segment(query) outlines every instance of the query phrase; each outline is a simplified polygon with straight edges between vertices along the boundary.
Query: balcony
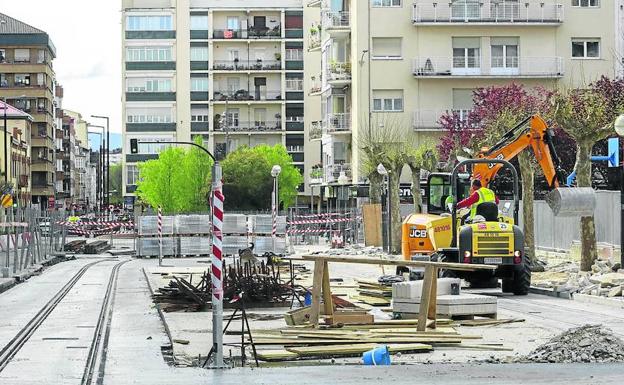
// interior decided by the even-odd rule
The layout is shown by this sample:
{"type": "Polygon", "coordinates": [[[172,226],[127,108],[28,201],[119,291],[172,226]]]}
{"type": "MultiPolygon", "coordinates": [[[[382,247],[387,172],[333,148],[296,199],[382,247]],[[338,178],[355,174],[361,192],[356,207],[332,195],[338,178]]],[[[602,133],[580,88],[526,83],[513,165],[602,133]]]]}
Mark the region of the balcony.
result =
{"type": "Polygon", "coordinates": [[[308,51],[315,51],[320,50],[321,46],[321,39],[320,34],[317,29],[316,31],[318,31],[310,34],[308,45],[308,51]]]}
{"type": "Polygon", "coordinates": [[[213,64],[213,71],[258,71],[281,70],[282,66],[281,61],[275,60],[257,60],[253,61],[249,60],[215,60],[213,64]]]}
{"type": "Polygon", "coordinates": [[[34,172],[46,172],[51,173],[55,172],[52,162],[46,159],[33,158],[31,166],[31,171],[34,172]]]}
{"type": "Polygon", "coordinates": [[[559,57],[492,57],[490,65],[486,66],[481,57],[460,57],[420,57],[413,60],[413,75],[418,78],[449,78],[453,77],[472,78],[560,78],[564,75],[563,58],[559,57]]]}
{"type": "Polygon", "coordinates": [[[323,121],[323,132],[328,134],[337,133],[350,133],[351,129],[351,115],[347,113],[339,113],[337,114],[328,114],[327,119],[323,121]]]}
{"type": "Polygon", "coordinates": [[[272,28],[265,27],[263,28],[258,28],[250,27],[246,29],[215,29],[213,32],[213,39],[222,39],[226,40],[235,39],[281,39],[281,26],[276,26],[272,28]]]}
{"type": "Polygon", "coordinates": [[[548,4],[544,1],[537,1],[533,0],[504,2],[500,1],[488,0],[445,1],[420,0],[413,5],[412,21],[414,25],[459,25],[463,26],[470,25],[518,25],[516,24],[541,26],[548,25],[559,25],[563,22],[564,8],[562,4],[548,4]]]}
{"type": "Polygon", "coordinates": [[[330,164],[324,166],[324,179],[325,183],[329,184],[338,182],[338,179],[342,172],[350,181],[352,178],[351,164],[343,163],[341,164],[330,164]]]}
{"type": "Polygon", "coordinates": [[[323,12],[322,19],[322,24],[323,28],[327,33],[332,34],[348,33],[350,30],[350,13],[347,11],[327,11],[323,12]]]}
{"type": "Polygon", "coordinates": [[[29,185],[29,175],[20,175],[18,181],[18,187],[21,188],[27,188],[29,185]]]}
{"type": "Polygon", "coordinates": [[[278,90],[250,90],[241,89],[236,91],[224,90],[219,90],[214,92],[213,99],[214,102],[251,102],[274,101],[282,101],[282,93],[278,90]]]}
{"type": "Polygon", "coordinates": [[[309,135],[309,139],[312,140],[317,140],[321,139],[322,135],[322,122],[320,121],[312,121],[310,125],[309,135]]]}
{"type": "Polygon", "coordinates": [[[232,133],[242,132],[243,133],[251,132],[256,133],[263,133],[261,132],[270,133],[278,132],[282,131],[281,120],[271,121],[248,121],[234,120],[234,122],[230,122],[227,126],[222,127],[219,125],[215,126],[215,132],[232,133]]]}
{"type": "Polygon", "coordinates": [[[351,82],[351,62],[337,62],[333,61],[328,64],[328,67],[326,72],[328,77],[328,82],[333,85],[345,85],[351,82]]]}
{"type": "Polygon", "coordinates": [[[442,128],[438,121],[442,115],[456,113],[461,121],[468,117],[470,110],[453,109],[441,110],[443,109],[427,110],[424,109],[420,110],[413,111],[413,128],[417,131],[440,131],[442,128]]]}

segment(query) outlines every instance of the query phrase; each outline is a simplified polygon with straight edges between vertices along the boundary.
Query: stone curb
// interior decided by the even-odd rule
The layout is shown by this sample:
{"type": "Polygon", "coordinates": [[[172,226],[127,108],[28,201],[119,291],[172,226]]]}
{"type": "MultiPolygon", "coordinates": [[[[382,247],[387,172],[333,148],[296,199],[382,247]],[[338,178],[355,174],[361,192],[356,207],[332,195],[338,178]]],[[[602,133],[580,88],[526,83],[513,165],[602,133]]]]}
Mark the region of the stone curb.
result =
{"type": "Polygon", "coordinates": [[[577,301],[585,303],[598,304],[619,308],[624,309],[624,300],[622,300],[611,298],[595,296],[584,294],[574,294],[573,299],[577,301]]]}
{"type": "Polygon", "coordinates": [[[572,299],[572,293],[568,291],[557,291],[553,289],[548,288],[544,288],[531,286],[529,290],[530,293],[549,296],[554,297],[568,299],[572,299]]]}

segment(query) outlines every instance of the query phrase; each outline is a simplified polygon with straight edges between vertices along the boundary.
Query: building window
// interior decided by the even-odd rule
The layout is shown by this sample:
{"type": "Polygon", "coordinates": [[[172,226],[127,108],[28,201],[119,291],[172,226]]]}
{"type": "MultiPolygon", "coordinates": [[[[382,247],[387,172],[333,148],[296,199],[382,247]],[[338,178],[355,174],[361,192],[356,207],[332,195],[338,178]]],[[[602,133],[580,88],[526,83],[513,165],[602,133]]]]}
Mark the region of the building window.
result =
{"type": "Polygon", "coordinates": [[[572,39],[572,58],[600,58],[600,39],[572,39]]]}
{"type": "Polygon", "coordinates": [[[502,37],[491,37],[491,68],[519,68],[519,51],[518,47],[519,43],[519,39],[515,37],[506,38],[502,37]]]}
{"type": "Polygon", "coordinates": [[[303,91],[303,79],[286,79],[286,91],[295,92],[299,92],[303,91]]]}
{"type": "Polygon", "coordinates": [[[15,49],[14,52],[14,61],[17,63],[21,63],[30,62],[30,50],[28,49],[15,49]]]}
{"type": "Polygon", "coordinates": [[[126,29],[129,31],[168,31],[173,30],[172,21],[172,16],[166,16],[163,15],[159,16],[127,16],[127,22],[126,29]]]}
{"type": "Polygon", "coordinates": [[[191,91],[196,92],[206,92],[209,90],[208,85],[208,78],[191,78],[191,91]]]}
{"type": "Polygon", "coordinates": [[[209,28],[209,20],[207,15],[191,15],[190,20],[190,29],[193,30],[208,30],[209,28]]]}
{"type": "Polygon", "coordinates": [[[163,62],[172,61],[172,47],[128,47],[126,54],[126,60],[129,62],[163,62]]]}
{"type": "Polygon", "coordinates": [[[572,0],[572,6],[575,7],[600,7],[600,0],[572,0]]]}
{"type": "Polygon", "coordinates": [[[285,60],[290,61],[302,61],[303,59],[303,50],[301,49],[286,49],[285,52],[285,60]]]}
{"type": "Polygon", "coordinates": [[[208,47],[191,47],[190,50],[190,60],[193,61],[208,61],[208,47]]]}
{"type": "Polygon", "coordinates": [[[373,90],[373,112],[398,112],[403,111],[403,90],[373,90]]]}
{"type": "Polygon", "coordinates": [[[453,105],[453,112],[457,114],[462,121],[466,119],[469,113],[473,108],[474,104],[473,99],[473,89],[452,89],[453,105]]]}
{"type": "Polygon", "coordinates": [[[402,38],[375,38],[375,36],[372,40],[373,49],[372,47],[372,55],[373,59],[402,59],[402,38]]]}
{"type": "Polygon", "coordinates": [[[237,17],[233,17],[229,16],[228,18],[227,16],[227,29],[230,30],[238,31],[240,29],[239,18],[237,17]]]}
{"type": "Polygon", "coordinates": [[[288,29],[302,29],[303,27],[303,18],[304,17],[300,16],[287,15],[286,17],[285,15],[285,28],[288,29]]]}
{"type": "Polygon", "coordinates": [[[399,0],[371,0],[372,2],[372,6],[375,7],[401,7],[403,1],[399,0]]]}
{"type": "Polygon", "coordinates": [[[171,79],[159,79],[137,78],[128,78],[127,83],[127,92],[172,92],[172,83],[171,79]]]}
{"type": "Polygon", "coordinates": [[[172,109],[165,107],[157,107],[145,108],[133,107],[127,109],[126,113],[127,117],[127,123],[146,123],[151,124],[166,123],[170,123],[173,121],[172,114],[172,109]]]}
{"type": "Polygon", "coordinates": [[[31,85],[30,78],[30,74],[15,74],[14,76],[15,82],[15,86],[23,86],[21,87],[29,86],[31,85]]]}
{"type": "Polygon", "coordinates": [[[453,59],[452,64],[453,72],[460,74],[479,74],[481,65],[480,50],[480,37],[452,37],[453,53],[453,59]]]}
{"type": "Polygon", "coordinates": [[[209,110],[208,106],[200,106],[192,105],[191,108],[191,122],[209,122],[209,110]]]}

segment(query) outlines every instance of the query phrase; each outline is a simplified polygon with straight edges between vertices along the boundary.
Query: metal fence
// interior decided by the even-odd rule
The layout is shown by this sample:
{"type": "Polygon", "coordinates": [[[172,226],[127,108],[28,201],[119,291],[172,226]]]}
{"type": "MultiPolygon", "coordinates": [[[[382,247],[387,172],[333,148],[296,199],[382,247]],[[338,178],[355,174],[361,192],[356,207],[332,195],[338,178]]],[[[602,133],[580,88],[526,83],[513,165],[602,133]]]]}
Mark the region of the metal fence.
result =
{"type": "Polygon", "coordinates": [[[51,258],[58,252],[62,251],[66,233],[63,226],[57,224],[62,218],[62,213],[54,211],[41,210],[36,208],[10,208],[0,210],[0,277],[6,278],[18,275],[25,270],[45,262],[51,258]]]}

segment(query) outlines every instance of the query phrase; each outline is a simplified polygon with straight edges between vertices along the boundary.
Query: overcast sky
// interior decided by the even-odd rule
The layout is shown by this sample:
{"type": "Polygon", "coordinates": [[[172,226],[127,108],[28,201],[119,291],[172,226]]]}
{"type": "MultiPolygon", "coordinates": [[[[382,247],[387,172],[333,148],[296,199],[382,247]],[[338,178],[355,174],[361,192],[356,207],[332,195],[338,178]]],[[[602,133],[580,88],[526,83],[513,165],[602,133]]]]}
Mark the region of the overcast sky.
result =
{"type": "Polygon", "coordinates": [[[78,111],[90,123],[104,125],[104,120],[92,119],[90,115],[100,115],[111,116],[110,124],[111,132],[121,132],[121,27],[120,0],[1,0],[0,12],[31,25],[48,33],[56,47],[57,56],[53,64],[57,80],[64,88],[63,108],[78,111]]]}

